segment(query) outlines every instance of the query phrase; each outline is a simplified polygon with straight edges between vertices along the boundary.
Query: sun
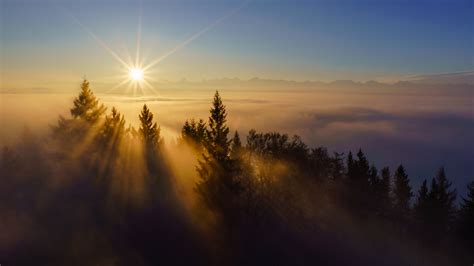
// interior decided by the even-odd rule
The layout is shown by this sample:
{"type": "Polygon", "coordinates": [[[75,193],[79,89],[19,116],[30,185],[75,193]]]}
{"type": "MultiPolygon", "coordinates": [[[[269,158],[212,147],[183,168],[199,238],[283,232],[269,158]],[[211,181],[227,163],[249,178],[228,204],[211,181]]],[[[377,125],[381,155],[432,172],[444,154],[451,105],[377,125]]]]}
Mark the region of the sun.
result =
{"type": "Polygon", "coordinates": [[[131,80],[136,81],[142,81],[144,76],[144,71],[142,69],[138,68],[131,68],[129,71],[129,76],[131,80]]]}

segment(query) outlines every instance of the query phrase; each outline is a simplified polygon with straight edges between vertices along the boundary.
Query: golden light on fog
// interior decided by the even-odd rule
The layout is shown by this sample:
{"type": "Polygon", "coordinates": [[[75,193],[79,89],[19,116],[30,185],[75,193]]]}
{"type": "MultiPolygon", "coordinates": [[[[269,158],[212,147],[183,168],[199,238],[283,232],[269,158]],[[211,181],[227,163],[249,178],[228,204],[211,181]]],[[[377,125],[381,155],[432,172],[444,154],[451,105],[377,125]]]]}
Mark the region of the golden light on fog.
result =
{"type": "Polygon", "coordinates": [[[137,81],[141,81],[143,80],[144,72],[142,69],[138,68],[131,68],[129,71],[129,76],[131,80],[137,81]]]}

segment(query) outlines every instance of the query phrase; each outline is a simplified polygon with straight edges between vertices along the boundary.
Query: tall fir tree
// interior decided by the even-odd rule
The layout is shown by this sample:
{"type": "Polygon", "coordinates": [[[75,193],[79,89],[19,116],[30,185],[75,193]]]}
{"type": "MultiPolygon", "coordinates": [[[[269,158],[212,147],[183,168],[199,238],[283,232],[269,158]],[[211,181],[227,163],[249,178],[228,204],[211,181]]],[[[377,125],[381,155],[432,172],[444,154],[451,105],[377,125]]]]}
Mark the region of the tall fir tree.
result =
{"type": "Polygon", "coordinates": [[[149,109],[145,103],[139,117],[140,123],[139,134],[147,148],[152,150],[157,148],[161,141],[160,132],[160,128],[157,123],[153,121],[153,113],[149,109]]]}
{"type": "Polygon", "coordinates": [[[99,101],[93,93],[89,86],[90,86],[89,82],[85,79],[84,79],[81,85],[81,91],[78,97],[75,98],[73,102],[74,106],[70,111],[72,117],[78,119],[82,119],[89,122],[95,122],[106,112],[106,108],[103,104],[99,104],[99,101]]]}
{"type": "Polygon", "coordinates": [[[434,228],[434,231],[440,234],[443,232],[449,231],[451,229],[454,218],[455,212],[455,208],[454,204],[456,199],[456,190],[451,189],[451,182],[447,179],[444,167],[441,167],[438,171],[435,177],[432,181],[432,187],[428,197],[432,210],[432,217],[430,222],[434,228]]]}
{"type": "Polygon", "coordinates": [[[474,182],[470,182],[467,187],[468,189],[468,193],[466,198],[462,197],[461,206],[459,212],[459,230],[460,236],[467,244],[470,249],[474,248],[474,182]]]}
{"type": "Polygon", "coordinates": [[[414,207],[414,210],[415,216],[418,222],[420,227],[422,227],[429,219],[429,213],[430,209],[429,204],[430,204],[428,196],[429,196],[429,191],[427,183],[427,180],[425,179],[419,189],[414,207]]]}
{"type": "Polygon", "coordinates": [[[206,132],[207,139],[206,148],[209,155],[218,161],[223,163],[229,159],[229,147],[231,142],[228,138],[229,129],[226,124],[227,114],[221,98],[217,90],[214,96],[212,109],[211,107],[210,111],[210,115],[208,123],[208,129],[206,132]]]}
{"type": "Polygon", "coordinates": [[[389,167],[385,167],[381,169],[381,173],[380,188],[379,187],[380,192],[380,196],[381,208],[382,216],[386,218],[390,216],[392,208],[392,203],[390,194],[391,188],[391,178],[390,171],[389,167]]]}
{"type": "Polygon", "coordinates": [[[234,138],[233,136],[231,150],[231,154],[230,154],[232,159],[237,159],[241,157],[242,153],[242,145],[238,131],[235,131],[234,138]]]}
{"type": "Polygon", "coordinates": [[[226,124],[226,111],[218,92],[216,91],[214,97],[209,119],[206,135],[205,151],[202,160],[199,161],[197,168],[200,179],[196,185],[196,189],[205,204],[213,211],[220,215],[228,225],[236,224],[240,213],[239,199],[242,191],[241,185],[235,172],[235,165],[230,156],[230,149],[229,147],[231,142],[228,138],[229,129],[226,124]]]}
{"type": "Polygon", "coordinates": [[[409,179],[404,167],[401,164],[397,169],[395,173],[394,180],[394,187],[393,191],[394,199],[394,209],[397,215],[402,219],[407,218],[410,212],[410,200],[413,195],[411,187],[409,183],[409,179]]]}

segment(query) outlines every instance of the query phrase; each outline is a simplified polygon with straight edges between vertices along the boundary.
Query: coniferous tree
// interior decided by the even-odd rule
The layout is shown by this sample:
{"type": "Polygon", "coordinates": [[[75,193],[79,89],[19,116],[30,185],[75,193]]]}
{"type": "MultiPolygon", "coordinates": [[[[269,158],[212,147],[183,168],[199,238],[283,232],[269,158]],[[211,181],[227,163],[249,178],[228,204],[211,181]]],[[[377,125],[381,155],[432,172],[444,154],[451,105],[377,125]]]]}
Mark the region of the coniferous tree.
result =
{"type": "Polygon", "coordinates": [[[341,153],[335,152],[333,157],[332,160],[332,171],[331,176],[334,181],[339,181],[343,179],[345,169],[343,159],[343,153],[341,153]]]}
{"type": "Polygon", "coordinates": [[[394,198],[394,210],[396,215],[402,219],[407,218],[410,212],[410,200],[413,195],[411,188],[409,184],[409,179],[403,166],[401,164],[397,169],[395,173],[394,180],[394,188],[393,192],[394,198]]]}
{"type": "Polygon", "coordinates": [[[346,174],[349,179],[353,179],[353,178],[355,174],[355,165],[352,153],[350,150],[347,157],[347,163],[346,161],[347,167],[347,174],[346,174]]]}
{"type": "Polygon", "coordinates": [[[378,171],[374,164],[372,165],[369,171],[369,182],[370,186],[374,189],[379,190],[379,186],[380,184],[378,175],[378,171]]]}
{"type": "Polygon", "coordinates": [[[181,140],[191,145],[198,150],[201,151],[205,143],[206,137],[206,123],[201,119],[197,122],[193,119],[189,120],[186,120],[185,123],[182,128],[181,133],[181,140]]]}
{"type": "Polygon", "coordinates": [[[234,138],[233,136],[232,142],[231,153],[230,155],[232,159],[237,159],[241,157],[243,151],[242,149],[242,145],[238,131],[235,131],[234,138]]]}
{"type": "Polygon", "coordinates": [[[78,97],[75,98],[73,102],[74,106],[70,111],[72,117],[77,119],[79,118],[84,120],[88,122],[95,122],[106,112],[106,108],[103,104],[99,104],[99,100],[95,96],[89,86],[90,85],[88,81],[84,79],[81,85],[81,91],[78,97]]]}
{"type": "Polygon", "coordinates": [[[426,229],[427,229],[425,225],[429,222],[431,209],[429,197],[429,190],[427,184],[427,180],[425,179],[419,189],[414,207],[414,213],[419,229],[423,234],[426,229]]]}
{"type": "Polygon", "coordinates": [[[210,156],[219,162],[224,164],[228,161],[229,157],[229,146],[231,142],[228,138],[229,129],[226,124],[227,115],[226,111],[219,94],[217,90],[214,96],[213,105],[210,111],[210,115],[208,123],[209,128],[206,132],[207,140],[206,149],[210,156]]]}
{"type": "Polygon", "coordinates": [[[153,115],[145,103],[142,110],[140,116],[139,114],[140,124],[139,133],[143,141],[144,141],[145,147],[151,151],[157,149],[161,141],[160,132],[160,128],[157,123],[153,121],[153,115]]]}
{"type": "Polygon", "coordinates": [[[205,152],[202,159],[199,162],[197,169],[200,179],[196,186],[196,189],[207,206],[220,215],[228,225],[233,224],[239,220],[240,197],[242,190],[241,185],[235,173],[235,169],[233,161],[230,157],[230,146],[231,140],[228,139],[229,129],[226,124],[226,111],[218,92],[216,91],[214,97],[209,119],[206,135],[205,152]]]}
{"type": "Polygon", "coordinates": [[[370,169],[369,162],[364,154],[360,148],[357,154],[356,169],[356,179],[361,183],[360,185],[364,187],[368,187],[368,179],[370,175],[370,169]]]}
{"type": "Polygon", "coordinates": [[[102,137],[103,141],[109,145],[115,145],[123,136],[126,130],[125,127],[125,121],[124,116],[119,113],[115,107],[113,107],[110,114],[106,116],[102,131],[102,137]]]}
{"type": "Polygon", "coordinates": [[[381,177],[379,191],[380,189],[380,196],[381,208],[382,216],[386,218],[390,215],[392,207],[390,194],[391,188],[391,182],[390,171],[389,167],[385,167],[381,169],[381,177]]]}
{"type": "Polygon", "coordinates": [[[468,189],[468,193],[466,198],[462,197],[461,207],[459,213],[459,229],[460,236],[467,244],[470,249],[474,248],[474,182],[470,182],[467,187],[468,189]]]}
{"type": "Polygon", "coordinates": [[[433,226],[434,231],[436,231],[440,234],[449,230],[452,225],[455,213],[454,203],[456,199],[456,191],[450,188],[452,183],[448,181],[445,171],[442,166],[438,171],[436,176],[433,180],[431,190],[428,197],[429,198],[432,211],[431,223],[433,226]]]}
{"type": "Polygon", "coordinates": [[[98,158],[101,162],[100,173],[102,175],[108,175],[110,171],[114,168],[114,162],[118,159],[118,155],[119,147],[125,135],[126,130],[125,127],[125,120],[123,116],[119,113],[115,107],[113,107],[110,114],[105,117],[105,120],[101,130],[101,134],[99,135],[97,140],[99,149],[97,154],[98,158]]]}
{"type": "Polygon", "coordinates": [[[59,117],[58,124],[52,128],[53,130],[52,134],[55,152],[61,160],[72,156],[81,157],[81,160],[76,160],[75,164],[80,161],[86,164],[88,168],[95,168],[96,164],[94,156],[82,156],[88,154],[94,154],[98,151],[94,141],[100,136],[101,126],[100,122],[107,108],[102,104],[100,104],[98,99],[93,93],[87,80],[83,80],[79,94],[73,101],[73,106],[70,110],[72,118],[59,117]]]}

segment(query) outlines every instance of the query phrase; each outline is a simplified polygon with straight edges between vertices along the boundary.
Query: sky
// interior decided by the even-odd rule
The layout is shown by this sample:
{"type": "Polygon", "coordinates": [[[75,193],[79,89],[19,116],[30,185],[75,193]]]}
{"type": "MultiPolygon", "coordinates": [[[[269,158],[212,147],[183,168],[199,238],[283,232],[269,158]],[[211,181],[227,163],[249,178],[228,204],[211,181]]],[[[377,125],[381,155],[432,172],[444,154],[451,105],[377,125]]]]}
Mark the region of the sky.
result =
{"type": "Polygon", "coordinates": [[[137,47],[137,35],[140,23],[140,59],[146,64],[176,48],[180,48],[149,69],[153,80],[200,80],[226,77],[248,79],[255,77],[294,80],[321,80],[326,81],[342,79],[365,80],[380,80],[414,75],[457,72],[473,70],[473,1],[456,0],[444,1],[435,0],[321,1],[262,0],[238,1],[234,0],[206,1],[176,0],[172,1],[106,0],[2,0],[0,7],[1,48],[0,53],[2,88],[54,87],[76,85],[83,76],[104,84],[116,84],[126,70],[100,43],[98,38],[121,58],[134,60],[137,47]],[[180,46],[193,35],[192,40],[180,46]]]}
{"type": "Polygon", "coordinates": [[[229,123],[232,130],[240,130],[243,136],[252,128],[261,131],[275,131],[299,135],[312,147],[322,145],[333,151],[345,152],[363,147],[378,166],[402,163],[407,166],[417,187],[424,178],[430,178],[438,166],[445,165],[461,195],[474,174],[472,165],[474,125],[473,91],[474,85],[473,2],[461,0],[440,1],[364,0],[353,1],[239,0],[168,1],[128,0],[0,0],[0,125],[7,125],[0,133],[0,144],[14,142],[25,125],[37,132],[49,130],[59,114],[66,115],[83,77],[90,80],[92,88],[109,107],[116,106],[130,124],[137,125],[138,111],[144,103],[149,105],[168,140],[173,141],[186,118],[205,118],[215,89],[220,90],[229,112],[229,123]],[[142,67],[155,62],[145,73],[152,95],[127,94],[116,86],[129,79],[125,65],[134,65],[137,57],[142,67]],[[418,76],[431,83],[395,83],[391,85],[369,82],[364,84],[341,82],[324,84],[304,81],[369,80],[387,81],[410,80],[418,76]],[[450,84],[457,80],[471,85],[450,84]]]}

